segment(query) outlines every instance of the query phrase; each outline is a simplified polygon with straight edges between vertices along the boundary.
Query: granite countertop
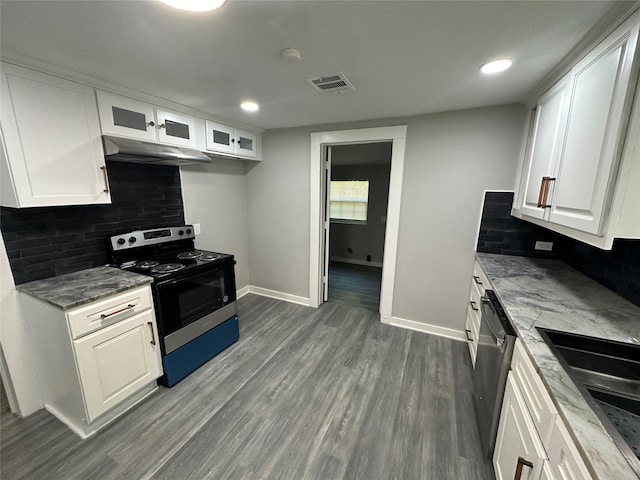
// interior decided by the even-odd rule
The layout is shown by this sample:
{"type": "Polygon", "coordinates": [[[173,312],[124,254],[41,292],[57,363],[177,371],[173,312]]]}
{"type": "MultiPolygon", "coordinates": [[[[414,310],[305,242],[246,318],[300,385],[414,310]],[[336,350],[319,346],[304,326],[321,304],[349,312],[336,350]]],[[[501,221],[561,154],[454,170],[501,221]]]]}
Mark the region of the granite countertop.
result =
{"type": "Polygon", "coordinates": [[[506,312],[536,367],[558,411],[580,451],[588,468],[596,479],[638,480],[637,476],[620,451],[613,442],[567,373],[534,327],[542,327],[635,344],[640,343],[640,309],[604,287],[560,261],[523,257],[478,253],[477,257],[489,279],[506,312]]]}
{"type": "Polygon", "coordinates": [[[17,285],[16,289],[48,303],[63,310],[66,310],[104,298],[111,296],[115,294],[153,282],[153,278],[112,267],[102,266],[63,275],[17,285]]]}

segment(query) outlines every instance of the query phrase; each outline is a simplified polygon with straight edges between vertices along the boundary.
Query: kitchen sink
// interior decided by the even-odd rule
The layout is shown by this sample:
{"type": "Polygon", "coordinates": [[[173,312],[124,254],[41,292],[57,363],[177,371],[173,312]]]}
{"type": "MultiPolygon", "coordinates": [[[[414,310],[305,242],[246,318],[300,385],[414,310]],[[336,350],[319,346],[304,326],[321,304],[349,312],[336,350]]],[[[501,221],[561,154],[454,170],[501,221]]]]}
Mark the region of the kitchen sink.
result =
{"type": "Polygon", "coordinates": [[[630,344],[541,328],[537,328],[542,337],[551,348],[609,434],[640,478],[640,345],[630,344]]]}

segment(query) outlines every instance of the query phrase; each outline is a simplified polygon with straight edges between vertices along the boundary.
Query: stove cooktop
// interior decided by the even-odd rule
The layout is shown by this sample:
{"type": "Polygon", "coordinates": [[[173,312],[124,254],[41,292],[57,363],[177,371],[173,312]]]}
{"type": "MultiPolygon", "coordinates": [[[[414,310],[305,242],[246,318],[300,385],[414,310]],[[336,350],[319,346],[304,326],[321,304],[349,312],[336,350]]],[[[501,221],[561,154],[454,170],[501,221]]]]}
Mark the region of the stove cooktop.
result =
{"type": "Polygon", "coordinates": [[[156,277],[166,277],[176,274],[180,274],[214,266],[233,259],[232,255],[201,250],[192,250],[187,252],[169,253],[149,258],[125,261],[117,265],[120,268],[139,273],[156,277]]]}

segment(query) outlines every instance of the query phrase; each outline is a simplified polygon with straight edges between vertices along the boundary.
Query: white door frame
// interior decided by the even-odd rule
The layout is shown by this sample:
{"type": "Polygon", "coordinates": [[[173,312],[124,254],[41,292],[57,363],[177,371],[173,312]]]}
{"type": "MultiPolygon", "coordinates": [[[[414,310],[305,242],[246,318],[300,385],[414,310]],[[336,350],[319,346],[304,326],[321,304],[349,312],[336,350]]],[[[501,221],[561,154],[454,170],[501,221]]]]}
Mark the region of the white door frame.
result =
{"type": "Polygon", "coordinates": [[[324,199],[322,198],[323,160],[322,150],[324,146],[330,145],[385,142],[392,141],[392,153],[384,253],[380,305],[381,322],[389,324],[391,320],[396,264],[401,198],[407,125],[391,126],[348,130],[317,132],[311,133],[310,170],[310,262],[309,305],[316,308],[320,305],[322,297],[323,247],[323,226],[322,211],[324,199]]]}

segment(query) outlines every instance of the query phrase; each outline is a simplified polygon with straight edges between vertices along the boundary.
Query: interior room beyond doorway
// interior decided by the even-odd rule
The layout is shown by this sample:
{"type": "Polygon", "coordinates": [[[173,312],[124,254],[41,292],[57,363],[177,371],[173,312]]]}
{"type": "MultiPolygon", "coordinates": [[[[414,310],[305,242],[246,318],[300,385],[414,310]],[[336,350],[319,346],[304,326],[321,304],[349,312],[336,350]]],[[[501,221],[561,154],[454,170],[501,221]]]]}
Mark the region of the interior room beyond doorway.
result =
{"type": "Polygon", "coordinates": [[[375,311],[379,311],[388,200],[392,146],[391,141],[360,144],[331,146],[329,155],[331,180],[329,199],[330,220],[329,241],[329,255],[330,259],[328,283],[328,301],[375,311]]]}

